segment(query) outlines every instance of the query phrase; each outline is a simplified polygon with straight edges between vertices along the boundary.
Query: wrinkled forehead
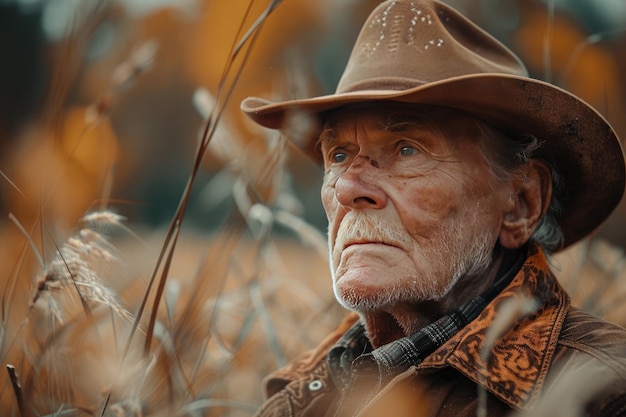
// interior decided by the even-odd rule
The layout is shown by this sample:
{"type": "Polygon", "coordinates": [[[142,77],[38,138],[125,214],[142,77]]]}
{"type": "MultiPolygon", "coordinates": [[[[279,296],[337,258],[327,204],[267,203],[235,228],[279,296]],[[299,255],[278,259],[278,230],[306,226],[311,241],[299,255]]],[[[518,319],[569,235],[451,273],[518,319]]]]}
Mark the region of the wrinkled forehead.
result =
{"type": "Polygon", "coordinates": [[[466,113],[446,107],[428,106],[401,103],[381,102],[383,103],[353,105],[333,110],[325,115],[323,126],[319,139],[321,143],[332,141],[337,137],[338,133],[344,129],[350,129],[356,123],[361,124],[367,128],[394,133],[400,133],[414,131],[426,131],[449,138],[461,134],[465,135],[475,132],[478,121],[466,113]]]}

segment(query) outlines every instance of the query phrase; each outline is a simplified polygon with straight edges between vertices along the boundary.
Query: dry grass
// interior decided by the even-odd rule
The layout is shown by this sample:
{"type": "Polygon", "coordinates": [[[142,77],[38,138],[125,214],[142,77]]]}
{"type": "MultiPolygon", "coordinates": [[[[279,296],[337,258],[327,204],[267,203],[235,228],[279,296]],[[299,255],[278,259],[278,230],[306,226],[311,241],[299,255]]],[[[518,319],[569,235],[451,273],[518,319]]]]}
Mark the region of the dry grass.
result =
{"type": "Polygon", "coordinates": [[[555,269],[561,283],[568,289],[574,305],[605,319],[626,326],[626,257],[622,248],[613,245],[602,239],[592,239],[580,243],[558,255],[555,264],[555,269]]]}
{"type": "MultiPolygon", "coordinates": [[[[108,208],[107,197],[78,222],[79,227],[70,234],[50,211],[67,179],[64,175],[90,133],[106,122],[121,88],[146,72],[157,49],[152,42],[137,50],[113,72],[111,84],[103,99],[89,107],[84,114],[84,127],[65,156],[55,162],[51,181],[44,184],[40,209],[10,215],[13,224],[6,227],[6,259],[12,259],[12,269],[4,281],[0,354],[8,372],[3,373],[0,406],[3,415],[28,416],[51,415],[143,416],[250,415],[261,401],[260,379],[323,336],[334,324],[328,290],[320,292],[318,274],[325,270],[324,237],[283,205],[262,199],[256,188],[280,189],[284,152],[276,148],[264,162],[265,169],[252,181],[239,163],[224,167],[238,180],[230,194],[236,205],[221,231],[211,237],[181,231],[189,197],[213,137],[217,136],[219,122],[259,29],[278,2],[269,4],[249,28],[242,25],[215,96],[195,102],[206,121],[194,156],[188,182],[169,227],[158,232],[130,230],[119,215],[108,208]],[[302,241],[282,241],[273,234],[276,223],[302,241]],[[13,250],[18,242],[25,242],[19,251],[13,250]]],[[[90,9],[64,47],[73,56],[80,55],[79,42],[101,10],[90,9]]],[[[50,115],[35,132],[58,126],[56,113],[50,115]]],[[[55,134],[31,137],[32,141],[55,146],[55,134]]],[[[234,155],[215,144],[210,151],[223,159],[234,155]]],[[[3,174],[11,187],[27,200],[19,185],[3,174]]],[[[71,82],[63,77],[54,84],[62,91],[71,82]]],[[[110,190],[106,179],[100,183],[105,196],[110,190]]],[[[63,94],[53,93],[53,100],[63,100],[63,94]]],[[[284,146],[284,142],[273,142],[275,147],[284,146]]]]}
{"type": "MultiPolygon", "coordinates": [[[[287,145],[282,137],[267,137],[252,172],[244,155],[258,150],[231,139],[238,131],[228,125],[226,109],[263,24],[280,2],[272,0],[256,14],[251,2],[230,50],[218,87],[212,93],[199,88],[192,100],[205,122],[189,167],[189,177],[168,228],[153,230],[128,224],[113,208],[111,174],[117,148],[105,141],[104,129],[121,93],[150,71],[160,47],[153,40],[137,48],[111,74],[111,81],[101,99],[87,106],[80,129],[65,143],[62,132],[62,110],[78,73],[85,40],[107,9],[102,1],[86,11],[59,52],[61,66],[55,71],[44,113],[15,157],[20,166],[37,165],[45,172],[44,178],[1,174],[20,204],[0,233],[4,266],[0,336],[0,356],[6,372],[0,372],[0,414],[7,416],[250,416],[262,400],[260,382],[267,373],[319,342],[344,313],[333,300],[329,284],[325,237],[301,217],[302,203],[287,183],[287,145]],[[208,234],[184,227],[190,198],[208,156],[224,162],[219,174],[232,178],[233,186],[211,199],[233,199],[232,209],[219,231],[208,234]],[[109,152],[86,152],[83,146],[95,137],[109,152]],[[104,160],[98,175],[88,176],[89,168],[104,160]],[[41,181],[36,192],[27,185],[41,181]],[[278,234],[276,229],[287,230],[289,238],[278,234]]],[[[624,324],[626,288],[623,252],[599,240],[585,242],[557,257],[562,281],[571,289],[575,302],[588,310],[624,324]]],[[[512,306],[512,316],[525,306],[512,306]]]]}

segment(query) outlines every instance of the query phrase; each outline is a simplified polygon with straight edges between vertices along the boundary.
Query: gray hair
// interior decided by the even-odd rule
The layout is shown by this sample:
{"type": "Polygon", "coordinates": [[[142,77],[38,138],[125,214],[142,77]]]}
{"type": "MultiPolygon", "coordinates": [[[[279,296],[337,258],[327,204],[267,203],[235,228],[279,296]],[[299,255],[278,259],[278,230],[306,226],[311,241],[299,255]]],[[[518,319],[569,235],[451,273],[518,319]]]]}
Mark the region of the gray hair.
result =
{"type": "Polygon", "coordinates": [[[542,162],[550,169],[552,181],[552,195],[547,212],[540,221],[531,238],[543,248],[546,253],[550,254],[561,249],[563,242],[563,233],[558,220],[561,210],[561,204],[564,188],[562,177],[552,162],[543,157],[538,156],[537,151],[542,147],[543,142],[531,134],[508,135],[498,131],[485,123],[477,121],[478,127],[482,134],[481,146],[491,172],[499,178],[506,178],[516,174],[518,168],[534,159],[542,162]]]}

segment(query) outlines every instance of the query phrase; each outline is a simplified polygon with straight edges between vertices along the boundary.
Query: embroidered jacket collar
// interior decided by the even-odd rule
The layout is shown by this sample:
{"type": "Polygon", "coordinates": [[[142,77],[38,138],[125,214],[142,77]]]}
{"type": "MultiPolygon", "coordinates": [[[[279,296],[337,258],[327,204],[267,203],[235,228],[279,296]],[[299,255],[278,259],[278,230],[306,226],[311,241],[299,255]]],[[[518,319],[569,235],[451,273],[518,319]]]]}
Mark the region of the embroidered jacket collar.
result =
{"type": "Polygon", "coordinates": [[[532,246],[527,260],[512,281],[481,313],[478,317],[422,362],[420,369],[437,368],[450,365],[478,384],[483,386],[510,406],[523,408],[538,397],[544,384],[547,373],[557,346],[557,342],[570,304],[569,298],[550,270],[545,255],[539,247],[532,246]]]}

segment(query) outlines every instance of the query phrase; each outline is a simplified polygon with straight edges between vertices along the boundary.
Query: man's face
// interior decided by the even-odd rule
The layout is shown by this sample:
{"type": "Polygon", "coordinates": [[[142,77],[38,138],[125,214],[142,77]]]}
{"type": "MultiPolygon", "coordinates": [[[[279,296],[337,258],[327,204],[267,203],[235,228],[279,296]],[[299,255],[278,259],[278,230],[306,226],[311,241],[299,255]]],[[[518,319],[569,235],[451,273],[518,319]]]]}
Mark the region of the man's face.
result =
{"type": "Polygon", "coordinates": [[[456,112],[390,106],[363,107],[337,111],[328,118],[320,138],[325,167],[322,200],[329,222],[329,245],[335,295],[344,306],[362,312],[440,299],[461,279],[474,278],[488,268],[504,215],[505,200],[510,199],[510,190],[491,174],[480,147],[478,130],[474,122],[456,112]]]}

